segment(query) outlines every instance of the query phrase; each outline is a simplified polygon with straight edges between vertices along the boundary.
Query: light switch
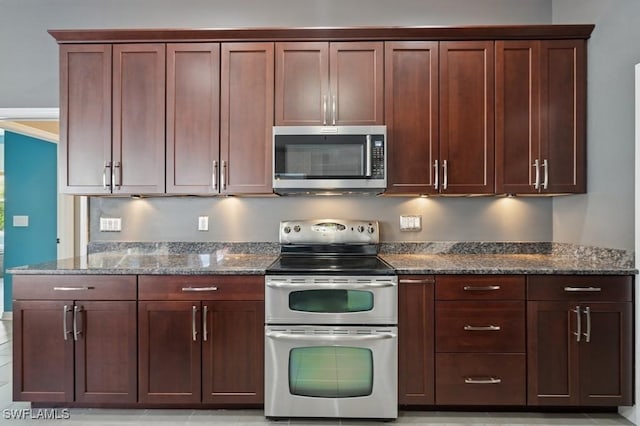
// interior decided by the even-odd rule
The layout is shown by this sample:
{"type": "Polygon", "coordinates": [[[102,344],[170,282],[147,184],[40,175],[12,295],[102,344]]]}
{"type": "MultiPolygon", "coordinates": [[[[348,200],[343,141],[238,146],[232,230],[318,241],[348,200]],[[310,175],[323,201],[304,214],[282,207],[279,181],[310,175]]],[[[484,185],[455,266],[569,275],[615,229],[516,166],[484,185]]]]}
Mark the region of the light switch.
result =
{"type": "Polygon", "coordinates": [[[121,218],[104,218],[100,217],[100,231],[105,232],[121,232],[121,218]]]}
{"type": "Polygon", "coordinates": [[[201,231],[208,231],[209,229],[209,217],[207,216],[199,216],[198,219],[198,230],[201,231]]]}
{"type": "Polygon", "coordinates": [[[29,225],[29,216],[25,215],[15,215],[17,216],[13,216],[13,227],[28,227],[29,225]]]}
{"type": "Polygon", "coordinates": [[[400,215],[400,231],[412,231],[416,232],[422,229],[421,223],[421,219],[422,219],[421,215],[400,215]]]}

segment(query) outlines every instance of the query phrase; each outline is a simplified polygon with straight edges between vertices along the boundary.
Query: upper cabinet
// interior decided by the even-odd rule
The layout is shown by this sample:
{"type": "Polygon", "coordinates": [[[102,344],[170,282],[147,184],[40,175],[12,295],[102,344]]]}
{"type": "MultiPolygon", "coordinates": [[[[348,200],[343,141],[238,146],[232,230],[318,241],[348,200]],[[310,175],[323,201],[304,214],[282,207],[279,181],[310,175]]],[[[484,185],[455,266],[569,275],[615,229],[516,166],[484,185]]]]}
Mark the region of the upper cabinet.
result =
{"type": "Polygon", "coordinates": [[[282,42],[276,44],[275,119],[276,125],[363,125],[384,124],[383,109],[383,60],[384,48],[382,42],[282,42]]]}
{"type": "Polygon", "coordinates": [[[496,41],[496,192],[529,194],[544,193],[582,193],[586,191],[586,110],[586,40],[496,41]]]}

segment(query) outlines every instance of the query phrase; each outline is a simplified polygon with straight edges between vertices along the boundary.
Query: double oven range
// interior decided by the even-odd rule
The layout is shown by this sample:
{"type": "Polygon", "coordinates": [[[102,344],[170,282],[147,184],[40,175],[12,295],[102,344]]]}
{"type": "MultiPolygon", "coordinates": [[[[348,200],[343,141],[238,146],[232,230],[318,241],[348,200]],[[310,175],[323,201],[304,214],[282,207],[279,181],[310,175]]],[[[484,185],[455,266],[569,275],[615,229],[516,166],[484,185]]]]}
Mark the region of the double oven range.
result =
{"type": "Polygon", "coordinates": [[[373,221],[326,220],[282,221],[280,227],[281,256],[266,270],[265,309],[265,417],[328,417],[397,419],[397,277],[394,270],[377,256],[379,237],[378,223],[373,221]]]}

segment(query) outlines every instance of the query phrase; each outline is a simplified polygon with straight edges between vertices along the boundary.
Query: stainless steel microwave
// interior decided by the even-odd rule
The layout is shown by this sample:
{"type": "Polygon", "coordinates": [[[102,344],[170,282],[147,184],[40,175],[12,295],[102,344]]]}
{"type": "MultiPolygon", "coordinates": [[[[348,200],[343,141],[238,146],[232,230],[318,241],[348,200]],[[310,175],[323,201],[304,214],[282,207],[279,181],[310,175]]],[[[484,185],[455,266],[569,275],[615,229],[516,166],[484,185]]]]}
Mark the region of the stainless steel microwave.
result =
{"type": "Polygon", "coordinates": [[[273,126],[273,191],[280,194],[316,194],[357,193],[376,194],[381,193],[386,189],[387,179],[387,161],[386,126],[273,126]]]}

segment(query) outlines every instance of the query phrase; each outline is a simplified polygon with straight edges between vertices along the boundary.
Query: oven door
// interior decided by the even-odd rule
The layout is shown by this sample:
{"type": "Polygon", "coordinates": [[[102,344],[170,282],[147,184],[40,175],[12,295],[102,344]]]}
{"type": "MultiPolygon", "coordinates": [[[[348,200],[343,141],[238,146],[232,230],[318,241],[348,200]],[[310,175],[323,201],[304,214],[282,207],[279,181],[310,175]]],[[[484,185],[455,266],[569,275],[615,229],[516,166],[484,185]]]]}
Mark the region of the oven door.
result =
{"type": "Polygon", "coordinates": [[[397,324],[397,276],[338,276],[300,275],[294,276],[274,275],[266,277],[265,302],[265,323],[270,324],[370,324],[393,325],[397,324]]]}
{"type": "Polygon", "coordinates": [[[397,419],[397,327],[347,327],[335,326],[327,327],[305,326],[265,326],[265,416],[270,417],[339,417],[397,419]]]}

